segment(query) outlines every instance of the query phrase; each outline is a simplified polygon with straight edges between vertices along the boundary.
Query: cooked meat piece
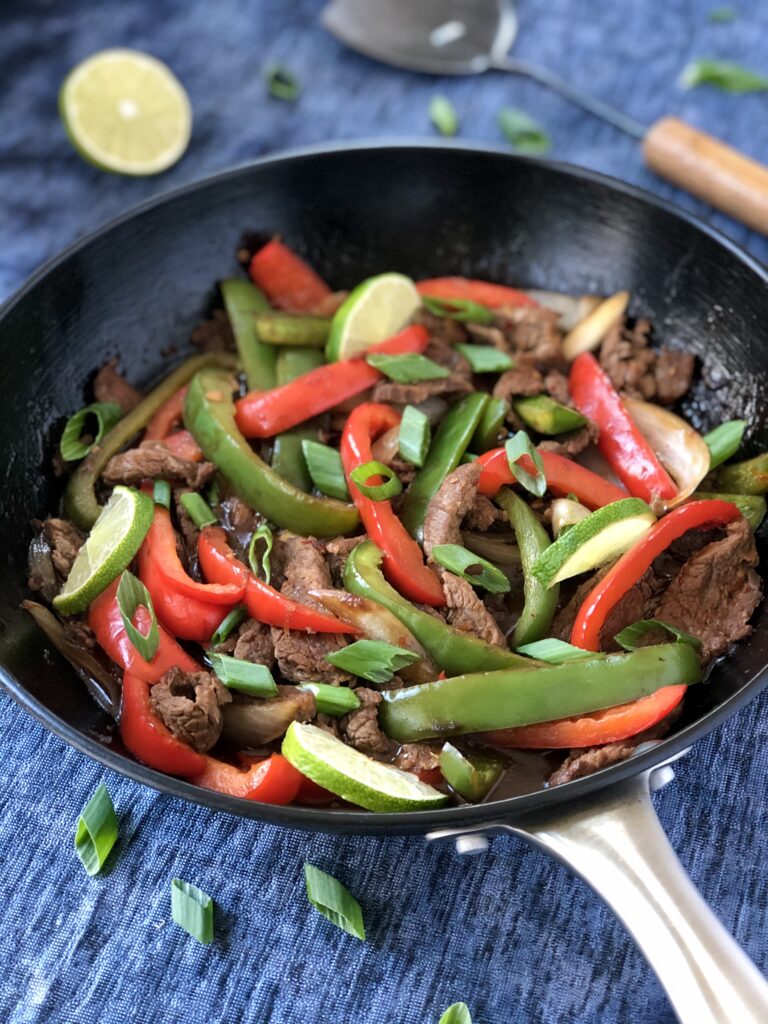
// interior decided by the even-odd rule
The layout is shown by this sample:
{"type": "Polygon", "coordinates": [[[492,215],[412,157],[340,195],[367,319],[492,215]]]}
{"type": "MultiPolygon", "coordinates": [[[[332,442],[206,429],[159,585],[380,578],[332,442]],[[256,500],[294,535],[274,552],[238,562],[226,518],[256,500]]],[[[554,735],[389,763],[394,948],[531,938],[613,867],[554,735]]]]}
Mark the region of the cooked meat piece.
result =
{"type": "Polygon", "coordinates": [[[487,497],[481,494],[476,494],[473,502],[465,517],[464,524],[467,529],[481,532],[485,532],[498,521],[506,521],[506,514],[500,509],[487,497]]]}
{"type": "Polygon", "coordinates": [[[190,572],[197,577],[198,573],[198,544],[199,530],[181,502],[182,495],[193,492],[192,488],[173,488],[174,507],[179,530],[177,534],[177,549],[180,558],[190,572]]]}
{"type": "Polygon", "coordinates": [[[433,337],[424,354],[438,364],[450,370],[448,377],[422,381],[409,384],[403,384],[386,380],[375,385],[372,395],[372,401],[389,402],[397,404],[417,404],[434,395],[457,395],[470,393],[473,389],[471,368],[467,360],[456,350],[443,340],[433,337]]]}
{"type": "Polygon", "coordinates": [[[453,343],[447,341],[443,338],[434,335],[430,341],[425,351],[425,356],[444,368],[448,369],[453,374],[460,376],[470,382],[472,377],[472,370],[469,362],[461,352],[453,347],[453,343]]]}
{"type": "Polygon", "coordinates": [[[364,538],[360,536],[352,537],[345,537],[341,536],[325,542],[326,559],[330,570],[333,585],[342,588],[343,584],[343,576],[347,558],[350,553],[364,538]]]}
{"type": "MultiPolygon", "coordinates": [[[[625,627],[641,619],[652,617],[656,599],[666,583],[650,568],[638,583],[627,592],[610,613],[601,632],[601,648],[605,650],[617,650],[618,646],[613,642],[613,637],[625,627]]],[[[612,563],[602,567],[584,581],[580,583],[569,600],[558,612],[553,621],[551,635],[568,643],[578,611],[586,597],[614,564],[612,563]]]]}
{"type": "Polygon", "coordinates": [[[391,742],[378,726],[378,706],[382,700],[381,693],[359,686],[355,691],[361,702],[361,707],[340,719],[339,725],[342,739],[351,746],[365,754],[388,754],[391,747],[391,742]]]}
{"type": "MultiPolygon", "coordinates": [[[[42,522],[34,519],[33,524],[34,529],[42,530],[43,535],[50,548],[51,560],[56,571],[63,580],[67,578],[77,555],[84,541],[84,537],[73,523],[65,519],[51,518],[42,522]]],[[[30,585],[31,589],[40,589],[32,584],[37,581],[31,580],[30,585]]]]}
{"type": "Polygon", "coordinates": [[[251,698],[240,695],[223,710],[223,736],[239,748],[257,748],[282,737],[292,721],[309,722],[316,714],[316,702],[312,694],[292,686],[278,685],[278,697],[266,699],[251,698]]]}
{"type": "Polygon", "coordinates": [[[421,771],[431,771],[439,766],[441,745],[432,745],[422,742],[416,743],[407,743],[400,746],[393,761],[394,765],[400,769],[418,774],[421,771]]]}
{"type": "Polygon", "coordinates": [[[73,643],[82,648],[91,651],[96,650],[96,639],[86,619],[78,617],[69,617],[63,621],[64,629],[73,643]]]}
{"type": "Polygon", "coordinates": [[[534,366],[527,363],[518,366],[504,372],[493,387],[493,397],[511,401],[514,397],[539,395],[544,389],[544,379],[539,371],[534,366]]]}
{"type": "Polygon", "coordinates": [[[275,658],[273,641],[269,627],[253,619],[246,619],[240,626],[234,650],[234,657],[271,668],[275,658]]]}
{"type": "Polygon", "coordinates": [[[204,753],[211,749],[219,739],[222,729],[222,719],[221,706],[231,702],[232,696],[213,674],[207,672],[187,673],[178,668],[172,668],[150,690],[150,701],[152,709],[162,720],[173,735],[199,752],[204,753]]]}
{"type": "Polygon", "coordinates": [[[644,319],[637,319],[631,327],[626,319],[610,330],[602,343],[600,353],[600,363],[617,389],[630,396],[670,404],[683,396],[689,390],[694,370],[695,357],[689,353],[662,349],[658,351],[650,347],[651,323],[644,319]]]}
{"type": "Polygon", "coordinates": [[[511,353],[543,369],[565,366],[565,362],[562,346],[562,337],[557,325],[560,316],[557,312],[540,307],[505,307],[496,311],[496,321],[507,339],[511,353]]]}
{"type": "Polygon", "coordinates": [[[691,353],[683,351],[661,348],[654,369],[654,374],[656,386],[656,401],[664,405],[672,404],[684,396],[690,388],[695,368],[695,356],[691,353]]]}
{"type": "Polygon", "coordinates": [[[109,484],[139,485],[143,480],[159,478],[175,482],[183,483],[197,491],[207,483],[216,471],[214,464],[207,462],[196,463],[176,456],[160,441],[146,441],[139,446],[112,457],[107,464],[102,474],[102,479],[109,484]]]}
{"type": "Polygon", "coordinates": [[[191,336],[192,343],[205,352],[212,352],[234,350],[236,346],[228,316],[223,309],[215,309],[209,319],[203,321],[196,327],[191,336]]]}
{"type": "Polygon", "coordinates": [[[417,472],[417,467],[413,464],[405,460],[398,455],[396,455],[387,463],[396,474],[404,489],[408,487],[415,477],[417,472]]]}
{"type": "Polygon", "coordinates": [[[702,656],[705,661],[724,653],[732,643],[749,635],[751,627],[748,623],[761,597],[761,580],[754,568],[759,562],[753,534],[746,520],[741,517],[727,525],[724,537],[705,546],[687,560],[661,597],[654,616],[694,635],[702,642],[702,656]]]}
{"type": "Polygon", "coordinates": [[[222,500],[220,504],[225,528],[234,532],[249,535],[255,531],[257,524],[257,515],[247,504],[238,497],[233,495],[222,500]]]}
{"type": "Polygon", "coordinates": [[[324,544],[312,537],[305,537],[293,534],[288,531],[282,531],[276,536],[275,548],[280,550],[284,565],[284,580],[281,588],[282,594],[322,610],[322,606],[313,602],[309,596],[311,590],[326,589],[331,586],[330,570],[324,559],[324,544]]]}
{"type": "Polygon", "coordinates": [[[93,387],[96,402],[113,402],[120,406],[124,414],[129,412],[137,406],[143,397],[141,392],[128,383],[122,375],[116,369],[118,359],[113,359],[100,369],[94,378],[93,387]]]}
{"type": "Polygon", "coordinates": [[[579,454],[591,443],[597,440],[600,431],[594,423],[588,421],[587,425],[542,441],[537,446],[543,451],[553,452],[571,458],[579,454]]]}
{"type": "Polygon", "coordinates": [[[467,341],[467,333],[463,325],[457,321],[447,318],[437,317],[423,308],[414,315],[414,322],[425,326],[433,339],[452,345],[467,341]]]}
{"type": "Polygon", "coordinates": [[[459,466],[447,476],[434,496],[429,503],[425,518],[423,536],[423,545],[427,558],[431,557],[432,549],[437,545],[449,543],[462,544],[460,529],[462,521],[474,504],[477,493],[477,485],[483,468],[477,461],[459,466]]]}
{"type": "Polygon", "coordinates": [[[341,734],[339,726],[339,719],[336,717],[320,713],[315,718],[312,723],[317,727],[328,733],[338,739],[341,739],[341,734]]]}
{"type": "Polygon", "coordinates": [[[557,369],[548,371],[544,379],[544,386],[550,397],[564,405],[571,406],[571,399],[567,376],[557,369]]]}
{"type": "Polygon", "coordinates": [[[447,620],[452,627],[460,631],[470,633],[490,644],[506,648],[506,641],[497,623],[469,582],[441,568],[439,574],[443,584],[448,611],[447,620]]]}
{"type": "Polygon", "coordinates": [[[466,328],[472,339],[481,344],[486,345],[490,345],[502,351],[509,352],[509,345],[503,332],[499,327],[474,324],[467,324],[466,328]]]}

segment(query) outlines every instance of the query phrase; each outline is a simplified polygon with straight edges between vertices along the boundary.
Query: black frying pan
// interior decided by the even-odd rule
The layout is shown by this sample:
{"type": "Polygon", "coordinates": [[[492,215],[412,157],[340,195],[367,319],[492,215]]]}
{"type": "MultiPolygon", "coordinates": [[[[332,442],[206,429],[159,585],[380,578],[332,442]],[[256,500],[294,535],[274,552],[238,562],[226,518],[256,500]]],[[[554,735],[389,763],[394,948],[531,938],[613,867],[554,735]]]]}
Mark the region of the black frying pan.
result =
{"type": "Polygon", "coordinates": [[[298,828],[364,833],[417,832],[457,836],[460,850],[483,844],[478,834],[506,828],[530,839],[564,859],[609,901],[639,941],[684,1021],[749,1024],[768,1020],[768,985],[709,912],[683,873],[655,818],[647,792],[671,770],[661,767],[739,708],[768,681],[768,610],[758,609],[753,636],[715,668],[708,683],[690,689],[684,718],[673,735],[621,764],[550,791],[540,788],[478,806],[386,815],[263,805],[212,793],[144,767],[99,742],[106,720],[65,662],[51,652],[19,603],[24,598],[29,520],[55,507],[62,487],[49,471],[51,451],[65,416],[81,406],[89,377],[107,358],[118,354],[130,380],[142,386],[167,371],[169,345],[179,356],[212,295],[215,280],[237,273],[233,252],[244,228],[282,232],[336,288],[347,288],[370,274],[396,269],[417,277],[456,273],[575,293],[633,291],[633,311],[651,317],[665,342],[697,352],[705,371],[684,411],[694,423],[707,427],[737,415],[750,420],[749,443],[756,449],[768,446],[768,294],[765,270],[726,239],[662,202],[594,173],[477,148],[418,144],[330,148],[261,161],[150,202],[86,239],[43,268],[0,313],[0,452],[0,503],[8,564],[0,584],[0,682],[39,721],[79,750],[142,783],[215,809],[298,828]]]}

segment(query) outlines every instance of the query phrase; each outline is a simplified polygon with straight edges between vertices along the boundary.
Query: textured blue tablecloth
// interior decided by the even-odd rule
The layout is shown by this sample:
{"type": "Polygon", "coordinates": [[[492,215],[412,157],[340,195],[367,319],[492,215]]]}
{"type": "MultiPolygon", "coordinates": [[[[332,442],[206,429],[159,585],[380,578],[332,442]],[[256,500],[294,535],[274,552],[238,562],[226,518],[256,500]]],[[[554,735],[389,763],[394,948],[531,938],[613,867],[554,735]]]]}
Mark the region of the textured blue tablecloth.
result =
{"type": "MultiPolygon", "coordinates": [[[[495,840],[488,854],[468,861],[414,839],[375,840],[291,834],[176,802],[105,771],[60,743],[0,694],[0,1021],[74,1024],[208,1022],[295,1024],[435,1024],[446,1005],[463,999],[484,1024],[663,1024],[674,1019],[659,986],[621,928],[593,894],[552,861],[512,840],[495,840]],[[121,836],[105,875],[89,880],[72,852],[72,832],[79,810],[102,778],[108,785],[119,813],[121,836]],[[311,911],[303,894],[302,863],[307,860],[335,874],[359,895],[370,938],[364,946],[311,911]],[[170,922],[169,884],[178,874],[216,897],[217,941],[204,949],[170,922]]],[[[316,23],[320,2],[281,0],[113,0],[4,0],[0,15],[0,298],[6,297],[43,261],[82,234],[148,196],[267,152],[329,139],[430,134],[426,106],[436,89],[449,95],[464,118],[466,138],[499,142],[495,113],[503,103],[521,107],[541,120],[553,134],[553,155],[641,184],[694,210],[765,260],[768,243],[656,179],[641,166],[637,144],[530,83],[506,75],[436,82],[383,68],[342,50],[316,23]],[[159,179],[132,180],[102,175],[79,160],[67,143],[56,113],[56,91],[68,68],[92,52],[114,44],[146,49],[168,62],[188,88],[196,114],[192,144],[181,164],[159,179]],[[259,71],[274,59],[292,66],[306,87],[296,107],[267,98],[259,71]]],[[[707,21],[714,0],[625,1],[521,0],[518,54],[538,59],[642,120],[676,112],[764,160],[768,157],[766,96],[732,97],[706,88],[684,93],[675,81],[691,57],[716,54],[767,71],[768,5],[737,0],[738,19],[723,26],[707,21]]],[[[658,811],[684,864],[709,901],[763,969],[768,968],[767,693],[696,747],[658,798],[658,811]]]]}

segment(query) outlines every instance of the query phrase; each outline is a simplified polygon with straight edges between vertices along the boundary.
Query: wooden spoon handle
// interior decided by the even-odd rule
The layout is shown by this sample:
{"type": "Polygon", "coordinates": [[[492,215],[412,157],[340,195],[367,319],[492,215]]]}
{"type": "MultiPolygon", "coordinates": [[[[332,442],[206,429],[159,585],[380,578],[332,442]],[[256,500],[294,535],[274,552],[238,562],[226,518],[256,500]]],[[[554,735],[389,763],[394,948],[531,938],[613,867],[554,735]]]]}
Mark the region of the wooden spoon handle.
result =
{"type": "Polygon", "coordinates": [[[656,173],[761,233],[768,234],[768,167],[744,155],[712,136],[693,127],[674,117],[665,117],[654,123],[648,131],[643,144],[643,151],[646,163],[656,173]]]}

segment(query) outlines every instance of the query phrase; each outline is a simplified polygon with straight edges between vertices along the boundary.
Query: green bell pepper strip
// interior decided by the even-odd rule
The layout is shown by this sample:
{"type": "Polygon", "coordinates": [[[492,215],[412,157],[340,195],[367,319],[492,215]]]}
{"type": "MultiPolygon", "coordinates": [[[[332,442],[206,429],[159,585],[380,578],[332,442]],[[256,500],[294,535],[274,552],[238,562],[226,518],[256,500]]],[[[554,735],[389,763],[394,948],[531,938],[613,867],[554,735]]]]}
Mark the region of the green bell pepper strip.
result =
{"type": "Polygon", "coordinates": [[[286,347],[278,351],[276,362],[276,380],[277,386],[282,386],[291,382],[297,378],[324,364],[325,360],[323,352],[311,349],[294,347],[286,347]]]}
{"type": "Polygon", "coordinates": [[[202,368],[213,365],[235,366],[235,357],[225,353],[210,353],[192,357],[183,362],[110,430],[82,461],[69,479],[64,500],[65,515],[86,532],[92,527],[102,510],[102,506],[97,501],[94,488],[98,479],[109,460],[127,445],[142,431],[156,411],[163,405],[202,368]]]}
{"type": "Polygon", "coordinates": [[[509,488],[501,488],[496,497],[498,503],[507,514],[516,536],[524,579],[524,606],[513,635],[512,644],[515,648],[541,639],[546,636],[556,611],[559,593],[559,584],[547,589],[533,574],[532,567],[542,553],[551,543],[550,538],[528,504],[509,488]]]}
{"type": "Polygon", "coordinates": [[[719,468],[715,476],[715,483],[719,491],[736,494],[746,494],[751,495],[768,493],[768,453],[764,453],[748,460],[723,466],[719,468]]]}
{"type": "Polygon", "coordinates": [[[504,762],[499,758],[488,755],[471,753],[466,754],[447,741],[440,752],[440,769],[443,776],[453,790],[468,801],[480,801],[486,796],[500,777],[504,769],[504,762]]]}
{"type": "Polygon", "coordinates": [[[581,413],[558,402],[547,395],[537,395],[515,399],[513,403],[516,412],[526,425],[542,435],[556,435],[577,429],[585,425],[587,420],[581,413]]]}
{"type": "Polygon", "coordinates": [[[249,281],[241,279],[228,279],[220,282],[220,289],[226,312],[228,316],[245,374],[249,390],[274,388],[276,381],[275,365],[276,359],[276,349],[260,341],[255,328],[254,315],[268,311],[271,307],[263,292],[249,281]]]}
{"type": "Polygon", "coordinates": [[[308,493],[313,489],[313,484],[303,452],[302,444],[303,440],[317,440],[317,431],[305,426],[300,426],[284,432],[276,436],[274,440],[271,462],[272,469],[286,480],[303,492],[308,493]]]}
{"type": "Polygon", "coordinates": [[[576,717],[646,697],[665,686],[696,683],[702,678],[702,669],[695,649],[687,643],[672,643],[641,648],[628,654],[595,655],[582,660],[524,670],[472,673],[396,690],[385,691],[379,710],[379,725],[390,738],[401,742],[509,728],[569,717],[576,717]]]}
{"type": "Polygon", "coordinates": [[[469,447],[471,451],[480,454],[498,446],[504,427],[506,417],[510,409],[508,400],[490,397],[471,440],[469,447]]]}
{"type": "Polygon", "coordinates": [[[324,349],[330,329],[331,319],[326,317],[278,312],[270,312],[256,315],[254,319],[257,335],[262,343],[274,346],[287,346],[324,349]]]}
{"type": "Polygon", "coordinates": [[[423,467],[415,477],[406,494],[402,509],[401,520],[410,534],[420,542],[423,529],[423,524],[429,504],[447,475],[457,467],[473,436],[489,399],[487,394],[475,392],[467,396],[451,408],[443,420],[433,438],[423,467]]]}
{"type": "Polygon", "coordinates": [[[690,495],[690,500],[718,500],[730,502],[738,508],[747,520],[752,530],[757,530],[765,517],[768,510],[766,500],[762,495],[744,494],[714,493],[696,491],[690,495]]]}
{"type": "Polygon", "coordinates": [[[490,671],[505,668],[520,669],[530,667],[530,660],[505,649],[491,645],[470,634],[455,630],[444,621],[416,607],[400,595],[384,578],[380,565],[383,556],[381,551],[372,541],[364,541],[351,552],[347,559],[344,574],[344,587],[349,592],[374,601],[388,609],[418,640],[441,670],[453,674],[458,674],[472,670],[490,671]]]}
{"type": "Polygon", "coordinates": [[[213,462],[234,491],[242,500],[280,526],[302,535],[325,537],[348,533],[359,524],[359,516],[354,506],[331,499],[319,498],[302,492],[281,477],[254,452],[235,425],[231,378],[225,372],[208,369],[197,374],[190,383],[184,406],[184,423],[203,451],[206,458],[213,462]]]}

